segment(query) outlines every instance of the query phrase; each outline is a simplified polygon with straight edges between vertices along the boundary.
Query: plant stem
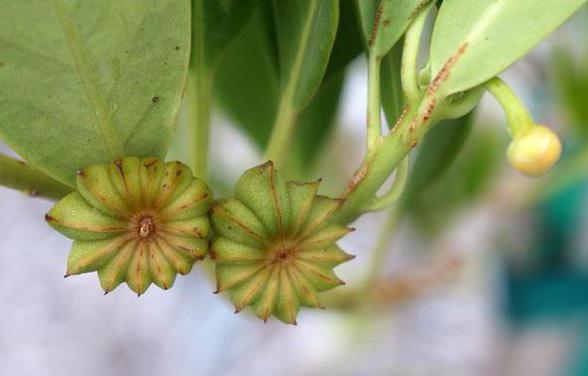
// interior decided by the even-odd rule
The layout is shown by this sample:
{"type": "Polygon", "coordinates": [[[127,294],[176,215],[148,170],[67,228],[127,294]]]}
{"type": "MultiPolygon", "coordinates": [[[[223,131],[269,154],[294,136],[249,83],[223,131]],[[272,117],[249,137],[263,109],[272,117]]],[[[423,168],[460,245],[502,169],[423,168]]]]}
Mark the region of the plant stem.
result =
{"type": "Polygon", "coordinates": [[[206,179],[208,172],[209,137],[210,129],[211,107],[211,102],[213,78],[212,70],[208,68],[208,63],[205,49],[204,8],[203,0],[194,0],[193,8],[192,50],[188,86],[188,90],[189,116],[192,127],[192,161],[195,174],[200,177],[206,179]]]}
{"type": "Polygon", "coordinates": [[[367,154],[369,155],[381,136],[381,119],[380,78],[381,59],[373,53],[370,53],[368,59],[368,90],[367,133],[367,154]]]}
{"type": "Polygon", "coordinates": [[[195,174],[200,177],[206,179],[208,173],[207,169],[208,163],[211,112],[212,80],[210,73],[204,68],[195,69],[189,73],[189,80],[188,93],[190,120],[192,127],[193,143],[192,147],[193,153],[193,166],[195,174]]]}
{"type": "MultiPolygon", "coordinates": [[[[312,32],[312,27],[315,20],[315,16],[307,18],[300,34],[300,38],[298,42],[297,51],[287,82],[283,89],[281,98],[272,133],[266,150],[265,157],[266,160],[271,160],[279,167],[285,166],[283,160],[289,150],[288,146],[292,141],[296,119],[297,112],[302,109],[299,103],[295,103],[295,97],[302,71],[304,62],[304,58],[309,42],[313,37],[312,32]]],[[[311,0],[309,7],[309,14],[316,15],[320,0],[311,0]]]]}
{"type": "Polygon", "coordinates": [[[420,43],[425,23],[430,7],[426,7],[425,9],[421,10],[408,29],[405,35],[401,69],[402,89],[409,105],[414,106],[419,103],[421,96],[419,89],[418,78],[418,69],[417,62],[420,43]]]}
{"type": "Polygon", "coordinates": [[[400,163],[396,170],[393,183],[389,190],[381,196],[375,197],[373,201],[362,210],[366,211],[377,211],[382,210],[392,205],[397,202],[405,188],[408,179],[409,167],[409,156],[406,156],[400,163]]]}
{"type": "Polygon", "coordinates": [[[49,177],[25,162],[14,159],[4,155],[0,155],[0,185],[26,192],[32,196],[36,196],[43,197],[54,200],[60,199],[69,193],[74,189],[49,177]]]}
{"type": "Polygon", "coordinates": [[[507,117],[507,124],[509,132],[513,138],[518,133],[534,125],[533,118],[522,101],[517,96],[514,92],[503,80],[498,77],[496,77],[485,83],[486,89],[495,97],[502,107],[507,117]]]}
{"type": "Polygon", "coordinates": [[[292,141],[293,132],[296,121],[296,115],[291,105],[291,100],[288,95],[284,95],[280,102],[276,116],[274,127],[266,150],[265,157],[266,160],[272,160],[276,165],[281,167],[285,165],[284,157],[286,156],[289,149],[289,145],[292,141]]]}
{"type": "Polygon", "coordinates": [[[438,96],[434,95],[424,99],[416,111],[409,108],[408,114],[401,118],[394,132],[388,134],[366,158],[349,183],[346,190],[341,196],[345,200],[342,206],[334,215],[333,221],[344,224],[350,223],[360,215],[366,203],[371,201],[378,190],[397,166],[422,139],[428,130],[433,118],[433,113],[436,107],[443,107],[443,102],[438,96]]]}

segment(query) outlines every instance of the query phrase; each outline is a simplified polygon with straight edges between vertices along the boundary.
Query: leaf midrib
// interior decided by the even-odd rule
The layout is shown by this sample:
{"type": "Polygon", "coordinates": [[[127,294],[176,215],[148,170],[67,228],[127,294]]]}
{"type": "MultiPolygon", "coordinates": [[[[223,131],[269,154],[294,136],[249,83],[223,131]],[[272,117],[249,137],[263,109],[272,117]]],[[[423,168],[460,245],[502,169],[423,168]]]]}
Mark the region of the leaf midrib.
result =
{"type": "Polygon", "coordinates": [[[94,109],[97,118],[95,124],[110,154],[111,160],[124,155],[124,148],[118,136],[99,84],[93,75],[88,63],[88,59],[79,39],[71,19],[66,10],[61,0],[50,0],[65,37],[69,49],[71,53],[76,71],[81,80],[83,88],[89,103],[94,109]]]}

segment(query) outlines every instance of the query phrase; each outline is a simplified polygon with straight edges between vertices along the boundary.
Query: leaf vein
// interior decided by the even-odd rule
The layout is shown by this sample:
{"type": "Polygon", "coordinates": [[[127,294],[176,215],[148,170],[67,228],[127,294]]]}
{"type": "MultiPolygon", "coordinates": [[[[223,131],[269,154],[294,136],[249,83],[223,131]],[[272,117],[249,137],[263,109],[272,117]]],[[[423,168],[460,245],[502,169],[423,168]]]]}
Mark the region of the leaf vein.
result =
{"type": "Polygon", "coordinates": [[[93,74],[89,65],[87,56],[82,45],[70,16],[65,9],[62,0],[52,0],[51,3],[56,14],[64,34],[69,49],[71,53],[76,71],[81,81],[86,96],[90,105],[94,107],[95,113],[97,117],[96,124],[99,132],[103,138],[112,159],[123,156],[124,152],[122,144],[119,139],[106,103],[101,92],[100,86],[93,74]]]}

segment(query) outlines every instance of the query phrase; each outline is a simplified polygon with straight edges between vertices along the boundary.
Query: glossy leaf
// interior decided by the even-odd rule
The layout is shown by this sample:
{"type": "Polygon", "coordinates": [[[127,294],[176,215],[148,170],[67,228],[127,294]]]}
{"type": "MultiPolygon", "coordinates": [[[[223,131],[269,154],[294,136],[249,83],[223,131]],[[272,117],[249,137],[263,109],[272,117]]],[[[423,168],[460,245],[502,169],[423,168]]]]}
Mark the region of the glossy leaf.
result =
{"type": "Polygon", "coordinates": [[[325,73],[337,31],[339,15],[339,2],[335,0],[273,0],[280,72],[280,85],[283,98],[294,111],[302,110],[308,103],[316,92],[325,73]]]}
{"type": "Polygon", "coordinates": [[[256,4],[257,0],[192,0],[192,4],[193,16],[192,21],[193,25],[192,32],[192,46],[193,59],[202,59],[210,66],[214,66],[223,52],[245,24],[256,4]]]}
{"type": "Polygon", "coordinates": [[[400,39],[410,24],[418,14],[421,9],[431,3],[432,0],[356,0],[363,31],[370,51],[378,57],[383,57],[400,39]]]}
{"type": "Polygon", "coordinates": [[[434,28],[431,45],[430,57],[432,76],[437,78],[437,84],[441,84],[443,94],[447,95],[472,88],[494,77],[525,54],[545,37],[559,26],[587,1],[585,0],[569,0],[561,1],[539,0],[445,0],[440,9],[434,28]]]}
{"type": "Polygon", "coordinates": [[[76,170],[91,164],[110,161],[122,155],[162,156],[166,151],[179,108],[188,66],[190,42],[190,5],[188,0],[170,0],[147,2],[141,0],[113,1],[90,0],[78,1],[49,0],[3,1],[0,28],[0,87],[6,88],[0,93],[0,136],[18,153],[42,171],[62,182],[73,185],[76,170]]]}

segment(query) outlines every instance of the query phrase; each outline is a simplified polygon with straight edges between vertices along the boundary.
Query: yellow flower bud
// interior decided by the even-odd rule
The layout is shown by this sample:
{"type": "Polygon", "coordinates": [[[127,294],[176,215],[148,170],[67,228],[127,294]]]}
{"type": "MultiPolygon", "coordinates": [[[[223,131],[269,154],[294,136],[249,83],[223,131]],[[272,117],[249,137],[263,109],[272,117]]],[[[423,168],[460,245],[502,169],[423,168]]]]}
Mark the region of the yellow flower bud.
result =
{"type": "Polygon", "coordinates": [[[507,151],[507,157],[510,164],[516,169],[527,176],[534,177],[540,176],[544,174],[559,160],[561,153],[561,143],[557,135],[548,128],[541,126],[533,126],[516,134],[507,151]]]}

